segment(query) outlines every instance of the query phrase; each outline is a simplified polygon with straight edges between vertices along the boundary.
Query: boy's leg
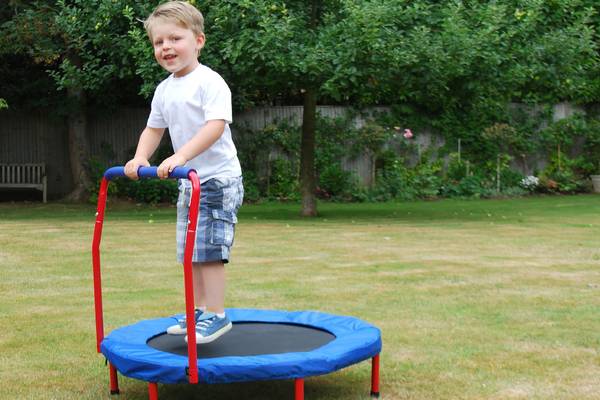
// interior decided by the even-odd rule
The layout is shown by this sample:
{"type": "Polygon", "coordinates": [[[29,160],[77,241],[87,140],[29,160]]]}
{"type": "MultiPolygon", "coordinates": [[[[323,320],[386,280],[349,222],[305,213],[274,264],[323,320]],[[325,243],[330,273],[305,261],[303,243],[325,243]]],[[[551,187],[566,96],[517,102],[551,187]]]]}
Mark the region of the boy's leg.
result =
{"type": "MultiPolygon", "coordinates": [[[[201,264],[199,263],[192,263],[193,281],[193,286],[195,309],[196,322],[206,310],[207,312],[206,286],[203,278],[201,264]]],[[[175,335],[183,335],[187,333],[187,322],[185,316],[183,318],[179,319],[177,324],[167,327],[167,333],[175,335]]]]}
{"type": "Polygon", "coordinates": [[[224,263],[221,261],[215,261],[211,262],[194,263],[194,274],[198,274],[201,278],[197,282],[199,283],[195,290],[203,290],[206,301],[207,312],[202,314],[196,325],[196,343],[200,344],[212,342],[227,332],[232,328],[232,323],[225,313],[224,304],[226,279],[224,263]]]}
{"type": "MultiPolygon", "coordinates": [[[[197,307],[206,306],[206,312],[201,314],[197,319],[196,326],[196,343],[208,343],[218,338],[232,328],[232,322],[225,313],[224,304],[226,285],[226,276],[224,264],[228,262],[230,248],[233,243],[235,225],[237,221],[236,213],[242,202],[243,196],[242,177],[230,178],[211,179],[201,185],[200,213],[198,218],[197,233],[195,241],[193,264],[193,278],[195,301],[197,307]]],[[[178,204],[178,223],[177,228],[178,240],[178,260],[183,263],[183,254],[185,243],[189,211],[189,198],[190,188],[183,187],[178,204]]]]}
{"type": "Polygon", "coordinates": [[[213,261],[215,262],[193,263],[194,275],[194,293],[197,298],[196,304],[206,306],[206,310],[218,314],[224,313],[224,304],[226,284],[226,279],[224,263],[221,261],[213,261]]]}
{"type": "Polygon", "coordinates": [[[200,309],[206,312],[207,306],[206,293],[204,281],[202,274],[201,267],[201,263],[192,263],[193,277],[193,281],[194,301],[196,309],[200,309]]]}

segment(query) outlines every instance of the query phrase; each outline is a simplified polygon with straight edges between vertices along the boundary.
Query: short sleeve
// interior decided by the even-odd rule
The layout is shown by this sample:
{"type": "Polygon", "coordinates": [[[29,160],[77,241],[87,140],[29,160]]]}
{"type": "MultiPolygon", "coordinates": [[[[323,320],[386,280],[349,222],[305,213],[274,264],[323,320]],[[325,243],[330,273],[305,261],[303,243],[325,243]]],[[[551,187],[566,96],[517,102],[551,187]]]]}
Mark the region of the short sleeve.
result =
{"type": "Polygon", "coordinates": [[[206,120],[224,120],[228,123],[232,123],[231,91],[223,79],[217,75],[217,79],[214,79],[211,84],[206,86],[203,95],[203,107],[206,120]]]}
{"type": "Polygon", "coordinates": [[[162,109],[163,99],[162,92],[163,94],[163,86],[162,82],[155,90],[151,105],[151,111],[147,122],[147,126],[153,128],[167,128],[168,124],[164,117],[164,114],[162,109]]]}

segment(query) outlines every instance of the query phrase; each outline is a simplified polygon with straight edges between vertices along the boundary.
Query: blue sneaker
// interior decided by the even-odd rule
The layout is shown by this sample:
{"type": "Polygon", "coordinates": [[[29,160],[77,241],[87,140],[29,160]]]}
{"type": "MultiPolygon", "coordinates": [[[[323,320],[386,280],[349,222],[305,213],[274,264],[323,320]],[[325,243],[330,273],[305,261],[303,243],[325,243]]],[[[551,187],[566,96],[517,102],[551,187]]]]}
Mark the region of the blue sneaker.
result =
{"type": "MultiPolygon", "coordinates": [[[[178,323],[167,328],[167,333],[173,335],[183,335],[187,333],[187,327],[186,318],[185,314],[181,319],[177,319],[178,323]]],[[[204,313],[201,309],[195,309],[195,323],[197,323],[200,318],[204,313]]]]}
{"type": "MultiPolygon", "coordinates": [[[[209,312],[204,312],[196,324],[196,343],[199,344],[209,343],[217,339],[224,334],[231,330],[232,324],[228,317],[220,318],[216,314],[209,312]]],[[[186,343],[187,341],[187,335],[186,337],[186,343]]]]}

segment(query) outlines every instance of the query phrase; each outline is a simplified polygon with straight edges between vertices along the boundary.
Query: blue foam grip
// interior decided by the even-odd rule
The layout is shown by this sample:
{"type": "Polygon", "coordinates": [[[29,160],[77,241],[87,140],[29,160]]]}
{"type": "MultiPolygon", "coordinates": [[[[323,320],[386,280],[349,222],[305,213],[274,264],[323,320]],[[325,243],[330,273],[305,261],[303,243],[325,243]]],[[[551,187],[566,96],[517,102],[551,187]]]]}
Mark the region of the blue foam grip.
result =
{"type": "MultiPolygon", "coordinates": [[[[189,171],[196,171],[191,168],[185,167],[177,167],[170,173],[169,178],[174,179],[188,179],[189,171]]],[[[110,168],[105,171],[104,176],[107,180],[110,180],[117,177],[125,177],[124,168],[123,166],[116,166],[110,168]]],[[[138,176],[141,178],[158,178],[156,165],[149,167],[140,167],[138,170],[138,176]]]]}

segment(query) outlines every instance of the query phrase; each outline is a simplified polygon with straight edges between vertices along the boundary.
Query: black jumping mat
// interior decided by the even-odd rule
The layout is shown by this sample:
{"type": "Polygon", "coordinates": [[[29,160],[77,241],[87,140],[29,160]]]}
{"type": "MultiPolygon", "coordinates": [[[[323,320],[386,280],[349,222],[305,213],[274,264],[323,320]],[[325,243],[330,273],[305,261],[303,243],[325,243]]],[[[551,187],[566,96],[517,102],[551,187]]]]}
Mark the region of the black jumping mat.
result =
{"type": "MultiPolygon", "coordinates": [[[[328,332],[310,327],[299,325],[278,323],[234,322],[231,330],[215,341],[210,343],[197,345],[198,359],[232,356],[249,356],[269,354],[278,354],[294,352],[304,352],[316,349],[334,340],[335,336],[328,332]]],[[[149,339],[147,345],[161,351],[187,356],[187,344],[184,339],[186,335],[171,335],[164,333],[149,339]]]]}

